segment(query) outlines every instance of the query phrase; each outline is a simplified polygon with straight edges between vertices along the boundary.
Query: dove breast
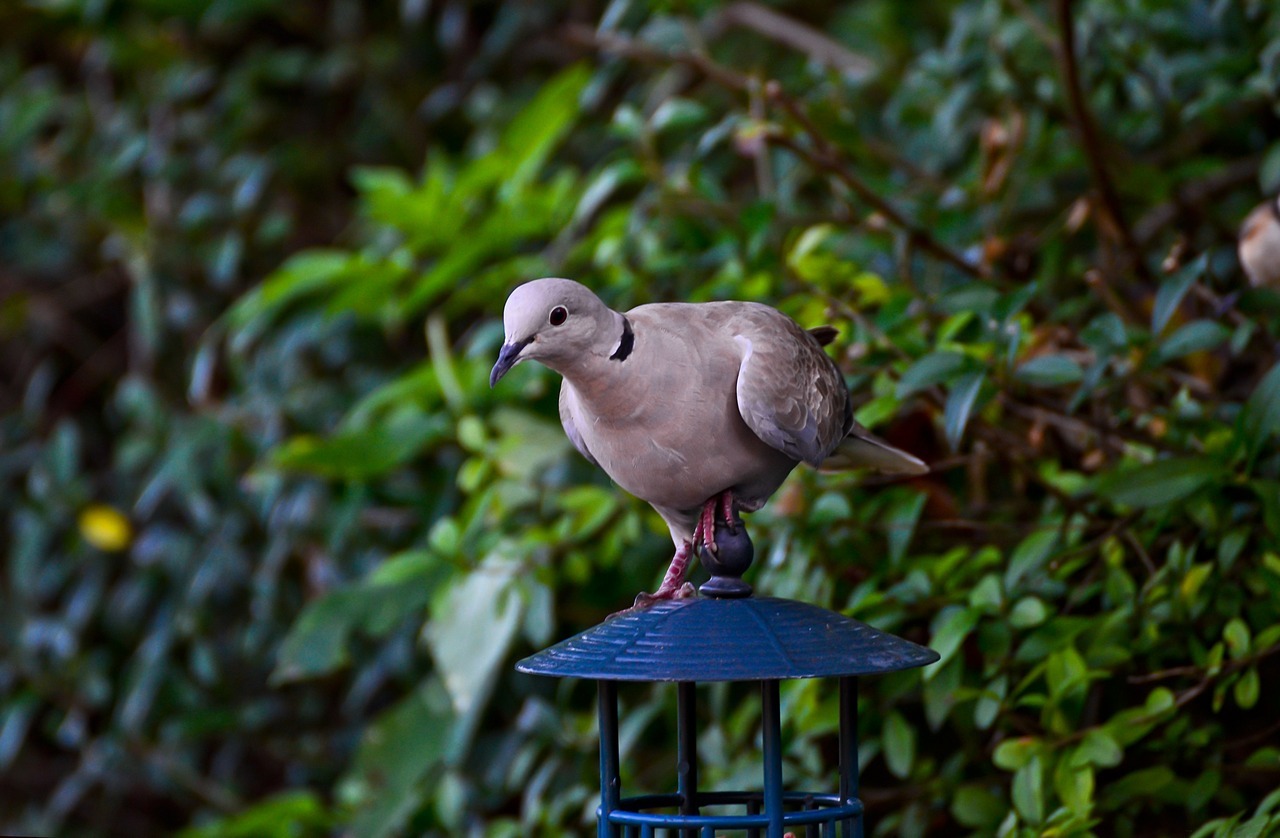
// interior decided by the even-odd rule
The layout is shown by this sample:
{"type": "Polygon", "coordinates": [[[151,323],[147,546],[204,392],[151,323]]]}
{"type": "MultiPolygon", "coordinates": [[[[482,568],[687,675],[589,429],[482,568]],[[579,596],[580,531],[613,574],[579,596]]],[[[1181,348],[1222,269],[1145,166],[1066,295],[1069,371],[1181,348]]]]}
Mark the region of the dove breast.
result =
{"type": "Polygon", "coordinates": [[[571,437],[624,489],[664,511],[678,510],[691,516],[709,498],[728,488],[747,512],[760,507],[802,458],[820,462],[843,438],[848,395],[833,364],[823,354],[816,339],[778,311],[755,303],[724,302],[699,304],[665,303],[642,306],[625,313],[634,334],[633,350],[624,360],[610,363],[606,375],[576,376],[567,369],[562,391],[562,418],[571,437]]]}

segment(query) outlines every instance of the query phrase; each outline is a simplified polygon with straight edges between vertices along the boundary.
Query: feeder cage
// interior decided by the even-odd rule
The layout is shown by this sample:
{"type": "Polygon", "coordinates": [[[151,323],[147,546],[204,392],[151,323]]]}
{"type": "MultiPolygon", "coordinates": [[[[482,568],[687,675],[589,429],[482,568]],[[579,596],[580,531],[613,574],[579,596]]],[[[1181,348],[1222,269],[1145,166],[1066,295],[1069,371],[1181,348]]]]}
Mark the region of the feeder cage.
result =
{"type": "Polygon", "coordinates": [[[518,671],[539,675],[593,679],[597,682],[600,744],[600,805],[597,812],[598,838],[747,835],[752,836],[863,836],[863,805],[858,795],[857,677],[921,667],[939,660],[936,652],[823,608],[792,600],[754,596],[740,577],[751,557],[745,562],[731,568],[704,560],[714,576],[700,588],[704,596],[661,602],[622,614],[517,663],[518,671]],[[696,684],[720,681],[758,683],[764,741],[761,791],[716,791],[699,788],[696,717],[696,684]],[[617,691],[619,682],[675,682],[677,691],[677,730],[676,789],[666,793],[624,796],[620,776],[617,691]],[[839,789],[827,792],[784,790],[780,709],[780,683],[787,679],[838,678],[839,690],[839,789]]]}

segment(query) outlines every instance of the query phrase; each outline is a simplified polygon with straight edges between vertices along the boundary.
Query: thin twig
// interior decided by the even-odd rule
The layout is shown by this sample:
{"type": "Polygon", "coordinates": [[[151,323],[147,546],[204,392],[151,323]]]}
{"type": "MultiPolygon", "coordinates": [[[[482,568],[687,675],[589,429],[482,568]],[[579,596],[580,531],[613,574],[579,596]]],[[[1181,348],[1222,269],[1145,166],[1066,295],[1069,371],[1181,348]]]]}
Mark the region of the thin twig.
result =
{"type": "Polygon", "coordinates": [[[1184,665],[1144,674],[1131,676],[1127,678],[1128,683],[1135,684],[1141,684],[1152,683],[1173,678],[1195,675],[1201,673],[1201,667],[1194,665],[1184,665]]]}
{"type": "Polygon", "coordinates": [[[1119,447],[1128,444],[1138,444],[1162,450],[1170,450],[1167,442],[1157,439],[1138,429],[1131,429],[1127,435],[1117,430],[1109,430],[1097,427],[1077,418],[1063,414],[1042,406],[1023,404],[1008,394],[1001,392],[996,395],[1001,404],[1011,412],[1029,421],[1039,421],[1055,427],[1065,435],[1084,439],[1097,438],[1100,443],[1119,447]]]}
{"type": "Polygon", "coordinates": [[[724,67],[703,54],[687,51],[664,51],[625,36],[610,32],[600,32],[584,25],[570,24],[564,30],[567,40],[577,45],[651,64],[680,64],[695,70],[707,78],[724,87],[737,92],[747,92],[749,81],[746,77],[724,67]]]}
{"type": "Polygon", "coordinates": [[[747,28],[764,37],[803,53],[811,60],[855,79],[864,78],[877,70],[876,62],[866,55],[856,52],[817,29],[757,2],[744,2],[731,3],[717,14],[712,15],[708,25],[713,29],[722,29],[729,25],[747,28]]]}
{"type": "Polygon", "coordinates": [[[1070,111],[1076,126],[1089,170],[1102,205],[1116,231],[1121,244],[1139,275],[1150,282],[1151,278],[1141,250],[1125,217],[1118,193],[1105,165],[1105,155],[1101,138],[1088,106],[1082,87],[1076,51],[1074,22],[1072,12],[1073,0],[1057,0],[1055,5],[1058,19],[1060,44],[1059,53],[1065,90],[1070,111]]]}
{"type": "Polygon", "coordinates": [[[915,223],[879,194],[856,174],[840,152],[815,125],[799,103],[785,93],[780,83],[772,80],[765,85],[766,96],[780,106],[803,131],[811,145],[803,146],[788,135],[775,133],[769,137],[772,142],[787,148],[835,177],[860,199],[896,226],[904,230],[913,242],[936,257],[975,277],[983,277],[989,275],[985,267],[971,262],[932,236],[927,229],[915,223]]]}
{"type": "Polygon", "coordinates": [[[1181,217],[1193,214],[1204,215],[1206,207],[1215,203],[1218,198],[1255,180],[1262,160],[1261,154],[1252,156],[1227,163],[1222,169],[1200,179],[1178,185],[1173,191],[1171,200],[1150,210],[1134,224],[1134,236],[1139,245],[1147,245],[1166,227],[1172,224],[1181,217]]]}
{"type": "MultiPolygon", "coordinates": [[[[812,146],[805,146],[789,136],[778,132],[765,132],[766,141],[787,148],[819,169],[833,175],[862,201],[904,232],[923,250],[974,277],[986,277],[990,272],[983,266],[972,263],[933,237],[928,230],[910,219],[855,174],[843,156],[825,137],[795,100],[787,96],[778,82],[769,80],[764,87],[766,98],[780,105],[804,132],[812,146]]],[[[701,53],[680,50],[664,51],[612,32],[599,32],[582,25],[568,25],[564,30],[566,39],[572,43],[651,64],[678,64],[693,69],[708,79],[734,92],[749,94],[754,82],[751,78],[727,68],[701,53]]]]}

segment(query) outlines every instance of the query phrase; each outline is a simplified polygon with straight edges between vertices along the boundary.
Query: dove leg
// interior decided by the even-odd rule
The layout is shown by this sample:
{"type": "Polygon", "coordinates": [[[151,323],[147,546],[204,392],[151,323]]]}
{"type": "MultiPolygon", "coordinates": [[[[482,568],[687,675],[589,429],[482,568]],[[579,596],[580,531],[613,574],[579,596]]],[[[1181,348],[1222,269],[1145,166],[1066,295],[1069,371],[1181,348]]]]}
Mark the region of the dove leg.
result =
{"type": "Polygon", "coordinates": [[[691,543],[684,540],[677,549],[661,584],[657,592],[651,595],[654,599],[680,598],[679,594],[685,578],[693,551],[691,543]]]}
{"type": "Polygon", "coordinates": [[[644,608],[662,600],[680,599],[696,596],[694,586],[684,580],[697,545],[712,554],[716,554],[718,549],[715,543],[715,529],[719,515],[732,532],[737,530],[734,521],[734,499],[731,491],[727,490],[705,501],[698,516],[691,540],[681,540],[659,588],[652,593],[641,593],[637,595],[632,608],[619,612],[613,616],[644,608]]]}
{"type": "Polygon", "coordinates": [[[620,614],[647,607],[658,601],[689,598],[696,595],[696,591],[691,584],[684,581],[693,552],[693,547],[691,541],[685,540],[680,543],[661,584],[655,592],[638,594],[631,609],[618,613],[620,614]]]}

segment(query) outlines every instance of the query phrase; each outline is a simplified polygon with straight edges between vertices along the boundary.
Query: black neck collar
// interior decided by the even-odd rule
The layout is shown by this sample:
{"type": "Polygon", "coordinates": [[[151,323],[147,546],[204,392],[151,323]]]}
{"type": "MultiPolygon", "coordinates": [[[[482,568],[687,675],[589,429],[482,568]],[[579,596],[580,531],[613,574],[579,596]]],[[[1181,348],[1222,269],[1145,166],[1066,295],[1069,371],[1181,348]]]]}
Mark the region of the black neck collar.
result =
{"type": "Polygon", "coordinates": [[[632,351],[634,343],[634,336],[630,322],[624,315],[623,317],[623,331],[616,350],[609,358],[610,360],[623,361],[629,356],[632,351]]]}

